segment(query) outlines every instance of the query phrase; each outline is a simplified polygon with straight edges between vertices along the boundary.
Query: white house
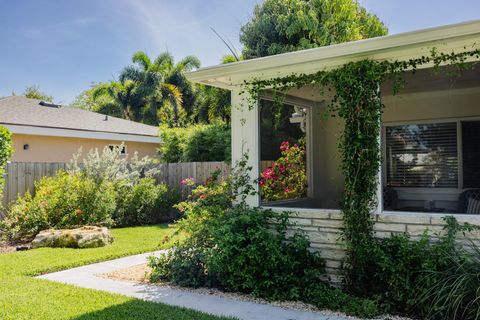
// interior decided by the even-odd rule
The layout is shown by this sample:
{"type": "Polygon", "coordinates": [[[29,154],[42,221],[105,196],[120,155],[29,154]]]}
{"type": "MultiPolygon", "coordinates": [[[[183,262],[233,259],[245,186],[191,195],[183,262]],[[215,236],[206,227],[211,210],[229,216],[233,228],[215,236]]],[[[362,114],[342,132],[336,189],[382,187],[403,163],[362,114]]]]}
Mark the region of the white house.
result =
{"type": "MultiPolygon", "coordinates": [[[[432,73],[431,64],[420,65],[416,75],[406,74],[407,86],[399,95],[393,95],[389,83],[382,84],[382,100],[385,106],[382,118],[382,133],[379,138],[382,145],[383,163],[378,172],[378,205],[375,214],[377,236],[385,236],[393,232],[409,232],[412,236],[419,235],[427,228],[433,231],[441,231],[444,215],[455,215],[460,222],[465,221],[480,225],[480,168],[480,67],[472,63],[471,68],[455,78],[445,73],[432,73]]],[[[258,178],[261,170],[261,161],[274,160],[265,158],[274,147],[266,142],[264,124],[272,114],[261,111],[268,107],[271,94],[267,89],[253,107],[243,87],[244,82],[254,79],[268,79],[303,73],[308,74],[339,67],[349,62],[367,59],[376,60],[402,61],[430,55],[433,48],[439,52],[462,52],[480,47],[480,21],[469,22],[277,55],[200,69],[187,75],[190,81],[232,90],[232,161],[240,159],[243,152],[248,152],[253,178],[258,178]]],[[[290,90],[284,102],[285,110],[292,113],[287,118],[302,118],[301,124],[292,120],[284,126],[298,126],[288,132],[303,132],[306,142],[308,189],[305,197],[288,201],[264,202],[258,195],[247,198],[250,205],[271,207],[277,210],[291,210],[299,213],[294,222],[308,232],[313,246],[321,249],[332,275],[339,267],[344,252],[338,242],[341,223],[341,212],[338,205],[343,189],[343,181],[337,144],[342,128],[342,120],[323,116],[330,97],[324,92],[309,85],[298,89],[290,90]]],[[[470,58],[471,63],[477,58],[470,58]]]]}

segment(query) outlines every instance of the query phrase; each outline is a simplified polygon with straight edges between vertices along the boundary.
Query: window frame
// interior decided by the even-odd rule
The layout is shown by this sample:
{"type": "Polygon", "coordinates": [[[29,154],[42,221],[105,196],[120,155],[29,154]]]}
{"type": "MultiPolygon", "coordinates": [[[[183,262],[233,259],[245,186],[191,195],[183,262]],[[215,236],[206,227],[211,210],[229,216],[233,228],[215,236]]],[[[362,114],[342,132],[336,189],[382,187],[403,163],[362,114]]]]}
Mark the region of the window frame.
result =
{"type": "Polygon", "coordinates": [[[127,145],[123,143],[123,149],[120,149],[121,145],[122,147],[122,144],[109,144],[108,146],[112,151],[116,148],[118,148],[120,157],[121,156],[128,156],[127,145]],[[123,151],[125,152],[122,152],[123,151]]]}
{"type": "MultiPolygon", "coordinates": [[[[307,190],[307,197],[299,199],[292,199],[272,201],[266,203],[262,202],[260,192],[258,198],[259,206],[270,209],[273,208],[280,208],[286,210],[297,210],[302,209],[315,210],[319,210],[319,208],[305,208],[289,207],[271,206],[268,204],[281,204],[310,198],[314,193],[314,184],[310,183],[313,179],[312,165],[314,160],[313,157],[313,153],[311,152],[313,144],[312,141],[312,109],[318,105],[324,103],[324,101],[318,102],[305,99],[289,95],[287,95],[282,100],[283,104],[290,105],[307,109],[306,118],[305,147],[307,151],[306,156],[306,172],[308,185],[307,190]]],[[[258,119],[260,124],[261,108],[261,100],[275,101],[274,95],[265,91],[264,93],[260,94],[258,98],[258,119]]],[[[258,148],[259,155],[261,154],[261,129],[259,125],[258,148]]],[[[261,167],[261,160],[259,156],[258,167],[261,167]]]]}
{"type": "Polygon", "coordinates": [[[377,195],[377,207],[374,213],[379,214],[383,213],[388,214],[417,214],[439,216],[451,215],[460,216],[472,216],[467,214],[450,212],[432,213],[404,211],[400,211],[384,210],[383,205],[383,188],[387,185],[386,168],[386,127],[410,125],[415,124],[446,123],[456,123],[457,127],[457,139],[458,183],[457,188],[443,188],[413,187],[400,187],[419,194],[423,194],[432,193],[432,189],[435,189],[434,193],[454,194],[458,193],[459,194],[464,190],[463,179],[463,151],[462,128],[462,122],[475,121],[480,121],[480,116],[470,116],[468,117],[450,117],[430,119],[419,119],[381,122],[381,130],[379,138],[381,149],[382,163],[379,169],[379,173],[377,195]]]}

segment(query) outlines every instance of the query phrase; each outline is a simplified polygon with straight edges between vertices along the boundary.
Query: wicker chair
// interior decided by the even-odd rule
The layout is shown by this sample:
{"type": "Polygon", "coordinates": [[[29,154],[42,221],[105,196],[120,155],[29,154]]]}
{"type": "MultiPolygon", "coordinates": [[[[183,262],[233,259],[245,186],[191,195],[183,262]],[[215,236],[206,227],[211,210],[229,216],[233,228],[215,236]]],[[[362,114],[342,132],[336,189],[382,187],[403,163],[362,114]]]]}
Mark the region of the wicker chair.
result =
{"type": "Polygon", "coordinates": [[[461,213],[467,213],[468,204],[469,198],[475,199],[476,200],[480,200],[480,189],[467,189],[469,190],[465,190],[459,195],[458,206],[458,212],[461,213]]]}
{"type": "Polygon", "coordinates": [[[397,191],[392,188],[386,186],[383,190],[383,210],[396,210],[398,207],[398,195],[397,191]]]}

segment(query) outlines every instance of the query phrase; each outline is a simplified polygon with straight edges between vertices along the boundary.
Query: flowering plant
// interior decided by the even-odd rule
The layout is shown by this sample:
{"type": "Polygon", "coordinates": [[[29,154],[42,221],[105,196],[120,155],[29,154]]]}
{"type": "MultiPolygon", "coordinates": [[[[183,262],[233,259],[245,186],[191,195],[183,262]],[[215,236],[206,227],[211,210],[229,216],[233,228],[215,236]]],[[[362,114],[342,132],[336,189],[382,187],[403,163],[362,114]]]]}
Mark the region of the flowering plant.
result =
{"type": "Polygon", "coordinates": [[[307,184],[305,150],[304,141],[300,140],[299,142],[292,145],[287,141],[283,141],[280,146],[281,157],[271,164],[271,166],[264,170],[261,174],[259,182],[263,201],[270,201],[290,199],[300,198],[306,196],[307,184]]]}

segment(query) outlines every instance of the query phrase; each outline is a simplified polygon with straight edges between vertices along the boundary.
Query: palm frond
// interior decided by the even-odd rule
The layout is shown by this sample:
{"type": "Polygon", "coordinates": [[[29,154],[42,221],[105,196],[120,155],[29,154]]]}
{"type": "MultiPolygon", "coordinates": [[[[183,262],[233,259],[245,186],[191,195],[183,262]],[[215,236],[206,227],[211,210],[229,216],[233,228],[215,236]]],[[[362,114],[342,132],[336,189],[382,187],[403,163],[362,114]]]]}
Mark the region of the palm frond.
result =
{"type": "Polygon", "coordinates": [[[138,51],[134,53],[132,57],[132,62],[137,64],[141,66],[144,69],[142,70],[147,70],[151,64],[151,60],[150,59],[146,53],[142,51],[138,51]]]}
{"type": "Polygon", "coordinates": [[[127,66],[120,72],[119,79],[122,83],[123,82],[127,80],[132,80],[136,81],[141,82],[144,76],[144,72],[143,72],[136,67],[134,66],[127,66]]]}
{"type": "Polygon", "coordinates": [[[179,107],[181,107],[183,103],[183,95],[181,91],[180,91],[178,87],[172,84],[166,83],[162,83],[162,88],[167,91],[168,94],[172,101],[179,107]]]}
{"type": "Polygon", "coordinates": [[[154,64],[158,66],[163,66],[168,65],[172,66],[174,63],[174,58],[172,54],[167,51],[160,54],[157,57],[154,61],[154,64]]]}
{"type": "Polygon", "coordinates": [[[190,71],[194,69],[200,68],[201,64],[200,60],[196,57],[196,56],[191,55],[187,56],[180,61],[177,66],[180,71],[190,71]]]}

